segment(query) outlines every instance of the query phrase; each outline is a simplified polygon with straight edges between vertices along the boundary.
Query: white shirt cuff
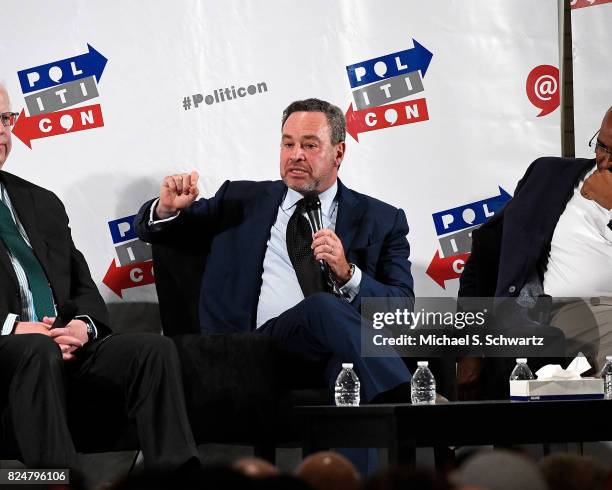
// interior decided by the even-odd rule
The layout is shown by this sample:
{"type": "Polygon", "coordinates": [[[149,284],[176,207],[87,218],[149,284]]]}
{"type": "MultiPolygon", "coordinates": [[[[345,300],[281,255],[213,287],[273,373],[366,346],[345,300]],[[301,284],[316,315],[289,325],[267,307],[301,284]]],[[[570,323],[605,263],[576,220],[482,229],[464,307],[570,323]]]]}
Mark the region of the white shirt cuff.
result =
{"type": "Polygon", "coordinates": [[[1,335],[8,335],[12,333],[14,329],[15,325],[19,318],[19,316],[15,314],[9,313],[6,318],[3,324],[1,332],[1,335]]]}
{"type": "Polygon", "coordinates": [[[150,214],[148,224],[149,226],[163,223],[168,222],[176,218],[180,213],[180,211],[179,211],[174,215],[168,218],[162,219],[155,219],[154,214],[154,212],[159,201],[158,197],[151,205],[150,210],[150,214]]]}
{"type": "Polygon", "coordinates": [[[95,341],[98,337],[98,331],[96,326],[92,319],[87,315],[79,315],[74,317],[76,319],[84,320],[85,319],[90,323],[93,329],[94,333],[93,341],[94,339],[95,341]]]}
{"type": "Polygon", "coordinates": [[[347,283],[340,287],[340,291],[345,299],[349,302],[352,302],[354,298],[358,295],[360,289],[360,285],[362,276],[362,272],[357,266],[353,264],[355,268],[352,276],[347,283]]]}

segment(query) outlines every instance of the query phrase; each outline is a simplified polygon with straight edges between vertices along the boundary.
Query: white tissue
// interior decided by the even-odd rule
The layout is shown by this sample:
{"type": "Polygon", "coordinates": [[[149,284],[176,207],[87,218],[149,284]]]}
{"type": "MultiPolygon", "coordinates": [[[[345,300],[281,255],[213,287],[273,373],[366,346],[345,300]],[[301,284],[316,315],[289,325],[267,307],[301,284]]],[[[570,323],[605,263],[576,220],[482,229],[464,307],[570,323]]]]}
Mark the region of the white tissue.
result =
{"type": "Polygon", "coordinates": [[[580,353],[570,364],[565,370],[559,364],[550,364],[544,366],[536,372],[537,378],[539,380],[558,380],[577,379],[581,379],[581,374],[592,368],[585,357],[580,353]]]}

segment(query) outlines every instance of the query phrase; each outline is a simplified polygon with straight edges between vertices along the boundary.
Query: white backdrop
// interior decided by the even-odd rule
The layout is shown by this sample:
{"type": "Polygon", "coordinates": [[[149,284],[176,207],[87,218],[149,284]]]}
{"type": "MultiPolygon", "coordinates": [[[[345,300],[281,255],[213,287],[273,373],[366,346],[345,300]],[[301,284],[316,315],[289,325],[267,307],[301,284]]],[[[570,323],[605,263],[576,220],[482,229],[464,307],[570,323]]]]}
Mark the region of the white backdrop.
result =
{"type": "Polygon", "coordinates": [[[577,157],[594,157],[594,151],[588,147],[588,141],[600,127],[604,113],[612,104],[612,83],[610,77],[612,73],[612,60],[610,56],[610,48],[612,44],[612,33],[609,28],[612,23],[612,0],[573,0],[572,19],[574,97],[575,146],[577,157]]]}
{"type": "MultiPolygon", "coordinates": [[[[408,218],[417,295],[455,295],[458,282],[451,261],[427,275],[433,256],[447,257],[432,215],[454,208],[468,220],[456,230],[459,253],[470,246],[466,230],[501,203],[499,187],[510,193],[530,162],[538,156],[560,154],[560,120],[558,108],[546,116],[528,100],[526,85],[531,70],[540,65],[559,66],[557,0],[389,1],[269,0],[265,1],[227,0],[122,2],[115,0],[66,1],[44,4],[31,0],[3,0],[2,74],[17,112],[27,105],[17,72],[87,54],[88,44],[109,60],[96,84],[99,96],[61,110],[100,104],[104,126],[77,132],[61,130],[60,114],[46,114],[62,134],[32,140],[31,149],[14,137],[13,152],[4,169],[56,191],[67,207],[75,241],[88,259],[93,275],[107,302],[155,300],[154,287],[141,284],[148,278],[133,267],[146,255],[137,244],[121,259],[109,229],[108,222],[135,214],[143,201],[156,195],[163,175],[196,169],[202,174],[201,195],[210,196],[225,179],[277,179],[281,111],[292,100],[314,96],[329,100],[345,110],[355,105],[346,67],[407,50],[414,56],[415,40],[433,55],[426,71],[413,74],[424,89],[392,104],[425,97],[429,120],[361,133],[357,142],[348,136],[346,157],[340,176],[347,185],[405,209],[408,218]],[[213,101],[215,91],[261,84],[259,92],[219,102],[213,101]],[[211,98],[194,108],[198,93],[211,98]],[[111,264],[126,266],[107,275],[111,264]],[[115,292],[102,283],[106,275],[115,292]]],[[[539,99],[550,102],[557,87],[549,80],[539,99]]],[[[27,108],[17,133],[23,135],[31,112],[27,108]]],[[[79,57],[75,63],[76,71],[92,62],[79,57]]],[[[65,82],[54,70],[52,84],[65,82]]],[[[43,135],[35,124],[30,131],[43,135]]],[[[454,245],[443,237],[446,249],[454,245]]]]}

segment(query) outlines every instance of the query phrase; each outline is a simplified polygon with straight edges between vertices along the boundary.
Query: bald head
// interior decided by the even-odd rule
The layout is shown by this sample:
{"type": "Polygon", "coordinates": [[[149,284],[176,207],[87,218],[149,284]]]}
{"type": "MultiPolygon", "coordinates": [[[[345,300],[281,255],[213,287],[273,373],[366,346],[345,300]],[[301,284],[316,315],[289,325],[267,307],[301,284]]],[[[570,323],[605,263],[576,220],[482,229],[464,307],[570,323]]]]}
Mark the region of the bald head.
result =
{"type": "Polygon", "coordinates": [[[612,170],[612,158],[610,155],[609,151],[604,151],[602,147],[604,147],[609,150],[612,150],[612,106],[606,112],[603,118],[599,132],[597,135],[597,142],[598,146],[595,151],[595,155],[598,168],[601,170],[612,170]]]}

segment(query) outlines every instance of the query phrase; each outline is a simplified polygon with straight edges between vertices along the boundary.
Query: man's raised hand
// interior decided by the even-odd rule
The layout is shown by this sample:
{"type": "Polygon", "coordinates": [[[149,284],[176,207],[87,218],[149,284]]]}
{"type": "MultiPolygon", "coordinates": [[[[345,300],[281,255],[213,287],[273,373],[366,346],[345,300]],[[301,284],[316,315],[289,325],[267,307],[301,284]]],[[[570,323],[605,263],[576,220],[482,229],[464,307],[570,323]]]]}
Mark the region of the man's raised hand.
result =
{"type": "Polygon", "coordinates": [[[197,197],[199,192],[197,186],[199,175],[194,171],[190,173],[178,174],[165,177],[162,183],[159,201],[155,210],[155,213],[159,219],[165,219],[174,215],[180,210],[189,207],[197,197]]]}

